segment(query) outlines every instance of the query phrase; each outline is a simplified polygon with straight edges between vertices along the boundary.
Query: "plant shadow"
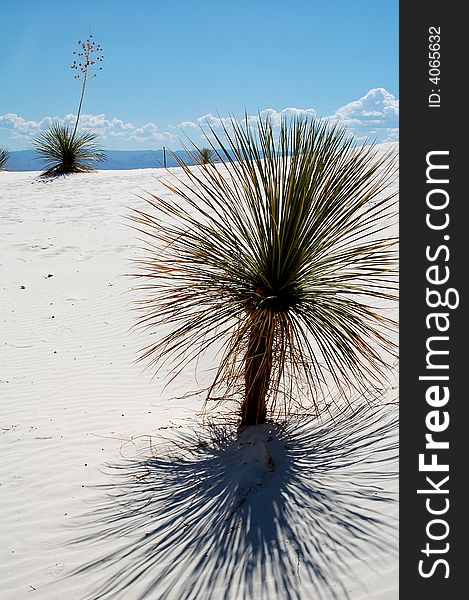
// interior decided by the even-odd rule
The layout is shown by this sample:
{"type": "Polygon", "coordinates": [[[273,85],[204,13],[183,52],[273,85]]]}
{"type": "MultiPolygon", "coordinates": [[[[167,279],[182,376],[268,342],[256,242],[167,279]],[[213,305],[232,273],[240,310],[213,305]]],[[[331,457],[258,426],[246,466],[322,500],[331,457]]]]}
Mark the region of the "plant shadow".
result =
{"type": "Polygon", "coordinates": [[[301,600],[305,598],[349,599],[345,582],[353,575],[357,565],[379,554],[387,565],[396,557],[396,524],[383,505],[396,502],[395,492],[397,443],[397,407],[387,406],[346,410],[321,422],[315,418],[290,421],[285,425],[268,424],[239,431],[232,428],[208,427],[198,432],[180,433],[171,439],[151,438],[151,456],[138,456],[107,467],[112,481],[106,485],[99,504],[84,516],[86,531],[73,543],[98,546],[97,557],[68,575],[77,576],[98,571],[100,583],[89,598],[141,598],[185,600],[213,598],[218,600],[251,599],[301,600]]]}

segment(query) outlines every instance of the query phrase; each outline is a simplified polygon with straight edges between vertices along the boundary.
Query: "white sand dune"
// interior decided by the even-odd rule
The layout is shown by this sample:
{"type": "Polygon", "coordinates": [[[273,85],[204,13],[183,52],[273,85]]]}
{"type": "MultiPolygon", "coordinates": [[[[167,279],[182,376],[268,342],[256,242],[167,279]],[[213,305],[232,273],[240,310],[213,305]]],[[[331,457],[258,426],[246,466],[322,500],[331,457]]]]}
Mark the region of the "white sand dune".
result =
{"type": "MultiPolygon", "coordinates": [[[[336,424],[311,422],[283,431],[268,425],[252,439],[222,437],[212,444],[196,417],[202,403],[183,395],[198,387],[192,372],[183,373],[171,387],[164,388],[164,372],[154,379],[133,361],[149,337],[129,331],[134,321],[129,260],[139,255],[135,233],[125,224],[126,207],[143,204],[135,195],[143,190],[166,194],[158,180],[161,169],[127,171],[103,171],[47,181],[37,180],[37,173],[0,173],[0,324],[0,516],[2,525],[0,553],[0,596],[1,600],[113,598],[133,599],[305,599],[393,600],[398,599],[396,541],[395,412],[393,405],[378,411],[379,419],[363,409],[336,424]],[[266,452],[273,457],[274,470],[264,468],[266,452]]],[[[386,390],[383,400],[393,400],[393,390],[386,390]]]]}

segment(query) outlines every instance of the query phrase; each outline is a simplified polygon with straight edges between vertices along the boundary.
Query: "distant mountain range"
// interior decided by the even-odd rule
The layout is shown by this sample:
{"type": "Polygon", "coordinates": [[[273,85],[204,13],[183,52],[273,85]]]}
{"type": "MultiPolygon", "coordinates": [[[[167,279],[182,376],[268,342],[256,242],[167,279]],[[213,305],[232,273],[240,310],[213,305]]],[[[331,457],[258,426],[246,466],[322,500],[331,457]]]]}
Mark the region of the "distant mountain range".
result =
{"type": "MultiPolygon", "coordinates": [[[[158,168],[164,166],[164,155],[163,150],[131,151],[105,150],[107,158],[104,162],[97,164],[97,169],[110,170],[122,170],[146,168],[158,168]]],[[[7,166],[7,170],[18,171],[36,171],[41,170],[43,164],[42,160],[38,158],[34,150],[23,150],[21,151],[11,151],[7,166]]],[[[194,164],[193,156],[190,153],[181,150],[174,153],[187,164],[194,164]]],[[[172,167],[179,166],[173,154],[166,151],[166,167],[172,167]]]]}

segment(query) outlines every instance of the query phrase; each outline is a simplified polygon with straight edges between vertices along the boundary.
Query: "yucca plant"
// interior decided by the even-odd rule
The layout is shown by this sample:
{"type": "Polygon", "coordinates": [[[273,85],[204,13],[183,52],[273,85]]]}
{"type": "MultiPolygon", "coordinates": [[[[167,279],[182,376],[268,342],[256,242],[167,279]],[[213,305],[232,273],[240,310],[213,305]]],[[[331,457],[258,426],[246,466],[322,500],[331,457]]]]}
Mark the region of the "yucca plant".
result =
{"type": "Polygon", "coordinates": [[[6,148],[0,147],[0,170],[4,170],[8,161],[10,157],[10,154],[6,148]]]}
{"type": "Polygon", "coordinates": [[[170,364],[173,376],[208,347],[221,342],[224,350],[208,396],[240,397],[240,422],[242,426],[262,424],[271,413],[288,412],[307,397],[319,413],[333,386],[347,398],[351,392],[366,391],[380,384],[396,347],[392,340],[396,323],[374,304],[395,302],[395,241],[386,234],[395,213],[395,192],[388,188],[396,173],[396,157],[388,153],[382,156],[374,146],[359,146],[343,128],[314,119],[282,121],[277,135],[271,121],[259,119],[255,125],[233,121],[220,136],[212,129],[212,151],[224,165],[215,169],[191,168],[179,161],[185,175],[174,183],[166,181],[170,197],[147,196],[148,210],[136,209],[131,217],[148,242],[148,254],[137,262],[146,296],[139,301],[143,312],[137,324],[150,329],[164,325],[167,331],[157,342],[143,349],[140,359],[149,359],[149,366],[170,364]]]}
{"type": "Polygon", "coordinates": [[[196,161],[198,164],[205,165],[210,163],[212,158],[212,150],[209,148],[205,147],[198,150],[197,149],[196,161]]]}
{"type": "Polygon", "coordinates": [[[95,142],[97,135],[91,132],[77,133],[87,83],[89,79],[97,76],[97,71],[102,70],[102,66],[98,66],[103,62],[102,47],[93,40],[91,32],[85,41],[78,40],[78,50],[72,53],[77,57],[69,67],[75,71],[74,78],[81,82],[81,91],[78,109],[73,129],[61,123],[55,123],[51,125],[50,129],[33,138],[32,143],[41,158],[46,160],[46,169],[40,176],[47,177],[72,173],[94,171],[94,164],[105,159],[105,154],[100,150],[95,142]]]}
{"type": "Polygon", "coordinates": [[[95,142],[97,135],[91,132],[78,133],[74,134],[69,126],[59,123],[54,123],[49,130],[43,132],[33,139],[32,143],[41,159],[45,160],[45,170],[41,175],[47,177],[71,173],[86,172],[93,171],[95,164],[105,159],[105,154],[99,150],[98,146],[95,142]]]}

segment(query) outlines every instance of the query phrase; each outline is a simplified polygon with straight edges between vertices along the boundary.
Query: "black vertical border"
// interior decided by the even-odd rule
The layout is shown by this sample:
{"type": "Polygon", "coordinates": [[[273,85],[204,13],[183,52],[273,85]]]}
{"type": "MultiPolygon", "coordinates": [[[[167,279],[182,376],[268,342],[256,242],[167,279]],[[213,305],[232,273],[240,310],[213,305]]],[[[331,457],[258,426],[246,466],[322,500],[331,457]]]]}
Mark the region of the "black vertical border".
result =
{"type": "MultiPolygon", "coordinates": [[[[467,589],[465,581],[468,576],[465,509],[468,504],[466,480],[469,436],[466,406],[469,402],[466,380],[469,370],[467,342],[469,335],[469,315],[466,309],[469,247],[469,194],[462,182],[469,168],[465,163],[468,150],[465,90],[468,86],[468,34],[464,34],[463,3],[429,0],[422,2],[400,2],[400,285],[401,289],[400,310],[400,479],[400,598],[404,600],[417,598],[451,600],[466,597],[467,589]],[[430,264],[425,255],[427,245],[436,248],[440,243],[448,245],[450,256],[447,264],[450,269],[450,279],[446,286],[458,289],[460,299],[459,308],[448,311],[450,320],[449,337],[449,377],[450,399],[446,408],[450,417],[449,430],[439,435],[450,442],[449,450],[440,452],[440,461],[446,458],[450,466],[448,483],[450,508],[444,516],[450,527],[448,538],[439,542],[427,539],[426,526],[433,517],[426,511],[425,496],[417,494],[417,489],[428,487],[424,473],[419,472],[417,456],[425,450],[426,414],[431,409],[425,402],[425,391],[429,383],[419,381],[419,376],[425,374],[426,358],[426,342],[429,335],[425,319],[430,310],[426,304],[426,270],[430,264]],[[427,153],[435,150],[449,150],[449,185],[444,187],[450,193],[448,239],[443,242],[443,232],[432,231],[426,225],[426,195],[429,189],[425,175],[427,153]],[[436,86],[429,81],[429,27],[439,27],[441,31],[441,79],[436,86]],[[446,570],[441,564],[431,577],[423,578],[418,571],[419,561],[425,559],[426,571],[437,558],[447,559],[449,566],[449,578],[445,578],[446,570]],[[449,542],[449,551],[427,559],[422,551],[428,541],[435,548],[442,548],[449,542]],[[440,108],[429,108],[428,98],[433,89],[440,90],[441,104],[440,108]]],[[[439,481],[444,474],[436,472],[434,479],[439,481]]]]}

